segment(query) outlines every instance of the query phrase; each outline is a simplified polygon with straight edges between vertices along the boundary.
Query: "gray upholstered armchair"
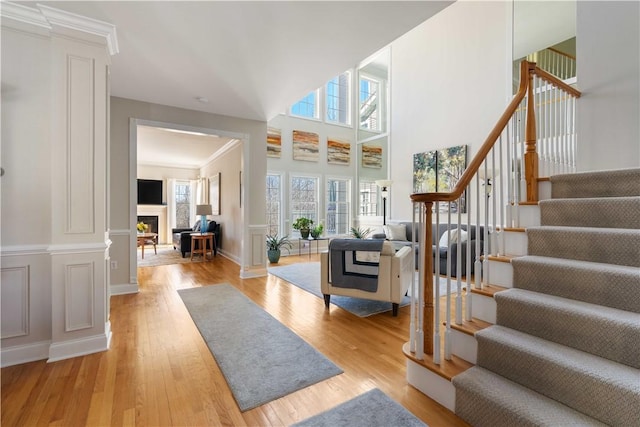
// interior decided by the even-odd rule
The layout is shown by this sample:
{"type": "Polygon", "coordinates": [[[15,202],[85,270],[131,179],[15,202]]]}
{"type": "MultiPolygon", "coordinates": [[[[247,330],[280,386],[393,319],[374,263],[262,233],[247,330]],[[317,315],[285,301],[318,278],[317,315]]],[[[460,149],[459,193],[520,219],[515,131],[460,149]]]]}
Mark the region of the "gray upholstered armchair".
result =
{"type": "Polygon", "coordinates": [[[330,244],[328,252],[321,253],[321,291],[324,296],[326,308],[329,308],[331,295],[337,295],[382,301],[392,302],[393,316],[397,316],[398,308],[410,285],[414,272],[413,268],[411,248],[406,246],[395,252],[392,242],[377,240],[341,239],[333,239],[330,244]],[[368,267],[374,267],[373,270],[357,270],[349,272],[350,266],[335,266],[338,251],[349,260],[355,260],[354,264],[366,265],[368,267]],[[379,259],[376,263],[376,257],[362,258],[360,262],[356,260],[356,252],[379,252],[379,259]],[[355,284],[363,277],[373,279],[361,286],[355,284]],[[348,271],[346,275],[339,274],[341,268],[348,271]],[[377,244],[379,249],[373,247],[377,244]],[[377,270],[377,274],[371,274],[377,270]]]}

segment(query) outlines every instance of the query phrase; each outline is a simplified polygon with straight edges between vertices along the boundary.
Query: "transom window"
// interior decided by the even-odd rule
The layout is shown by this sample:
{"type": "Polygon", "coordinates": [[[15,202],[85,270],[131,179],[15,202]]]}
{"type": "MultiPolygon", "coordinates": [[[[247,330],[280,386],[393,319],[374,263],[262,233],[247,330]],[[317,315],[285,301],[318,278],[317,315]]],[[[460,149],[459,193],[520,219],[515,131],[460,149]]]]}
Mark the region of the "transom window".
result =
{"type": "Polygon", "coordinates": [[[326,235],[344,234],[348,234],[349,230],[350,194],[349,195],[350,184],[350,180],[346,179],[327,179],[327,205],[325,231],[326,235]]]}
{"type": "Polygon", "coordinates": [[[297,116],[316,119],[319,119],[318,108],[319,90],[317,89],[308,94],[303,98],[291,107],[291,114],[297,116]]]}
{"type": "Polygon", "coordinates": [[[318,224],[317,216],[318,206],[318,178],[312,177],[292,176],[290,193],[291,201],[291,218],[292,222],[301,217],[309,218],[314,221],[314,225],[318,224]]]}
{"type": "Polygon", "coordinates": [[[350,94],[351,90],[351,73],[347,71],[335,77],[328,82],[326,86],[326,121],[347,125],[351,124],[350,94]]]}

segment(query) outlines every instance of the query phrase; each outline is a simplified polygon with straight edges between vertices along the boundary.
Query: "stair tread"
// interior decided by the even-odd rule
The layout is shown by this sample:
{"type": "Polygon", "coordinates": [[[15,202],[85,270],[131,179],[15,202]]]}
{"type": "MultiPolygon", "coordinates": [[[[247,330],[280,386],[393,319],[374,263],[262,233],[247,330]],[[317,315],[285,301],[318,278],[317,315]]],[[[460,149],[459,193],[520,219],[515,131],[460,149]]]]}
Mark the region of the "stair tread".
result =
{"type": "Polygon", "coordinates": [[[590,353],[640,369],[640,355],[635,347],[640,340],[640,314],[576,300],[520,289],[510,289],[495,296],[497,304],[497,324],[590,353]]]}
{"type": "MultiPolygon", "coordinates": [[[[586,374],[596,377],[600,380],[614,383],[619,387],[636,392],[640,399],[640,385],[638,381],[640,377],[640,373],[637,369],[578,350],[499,325],[495,325],[477,333],[476,338],[498,342],[508,347],[517,349],[518,352],[522,352],[561,367],[567,372],[572,372],[576,374],[586,374]]],[[[482,366],[479,361],[478,365],[482,366]]]]}
{"type": "Polygon", "coordinates": [[[480,425],[585,425],[602,426],[606,425],[586,415],[545,396],[483,368],[476,366],[455,377],[453,383],[457,391],[462,388],[477,391],[477,395],[470,399],[466,399],[466,404],[477,406],[470,408],[459,408],[459,402],[456,398],[456,414],[461,415],[468,421],[480,425]],[[470,412],[472,416],[479,417],[472,420],[466,418],[461,411],[470,412]]]}
{"type": "Polygon", "coordinates": [[[495,285],[483,285],[482,289],[478,289],[473,287],[471,289],[471,293],[474,293],[486,296],[492,297],[495,293],[509,289],[509,288],[499,286],[495,285]]]}
{"type": "Polygon", "coordinates": [[[468,362],[461,358],[454,355],[451,356],[451,360],[446,360],[444,357],[444,346],[441,346],[441,355],[440,364],[436,364],[433,360],[433,355],[424,354],[424,359],[422,360],[416,358],[414,353],[410,352],[410,343],[406,342],[403,346],[403,352],[405,357],[435,373],[440,376],[449,381],[457,375],[474,366],[472,363],[468,362]]]}
{"type": "Polygon", "coordinates": [[[461,325],[452,322],[451,328],[459,331],[468,335],[473,335],[477,332],[481,330],[489,327],[493,325],[492,323],[481,320],[482,319],[472,318],[472,320],[463,320],[461,325]]]}

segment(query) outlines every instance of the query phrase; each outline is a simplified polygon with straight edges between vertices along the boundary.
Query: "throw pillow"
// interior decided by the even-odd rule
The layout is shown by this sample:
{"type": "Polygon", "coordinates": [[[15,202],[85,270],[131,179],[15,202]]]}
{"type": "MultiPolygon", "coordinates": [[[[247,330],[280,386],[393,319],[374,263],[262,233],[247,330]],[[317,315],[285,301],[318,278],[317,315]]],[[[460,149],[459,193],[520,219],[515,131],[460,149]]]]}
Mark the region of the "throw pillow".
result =
{"type": "Polygon", "coordinates": [[[384,225],[383,227],[387,240],[407,241],[406,234],[406,224],[400,224],[392,225],[394,224],[384,225]]]}
{"type": "Polygon", "coordinates": [[[447,231],[445,230],[441,237],[439,241],[439,247],[448,248],[450,244],[457,244],[459,239],[462,244],[467,241],[468,234],[465,230],[456,228],[451,230],[450,235],[450,241],[449,236],[447,231]]]}

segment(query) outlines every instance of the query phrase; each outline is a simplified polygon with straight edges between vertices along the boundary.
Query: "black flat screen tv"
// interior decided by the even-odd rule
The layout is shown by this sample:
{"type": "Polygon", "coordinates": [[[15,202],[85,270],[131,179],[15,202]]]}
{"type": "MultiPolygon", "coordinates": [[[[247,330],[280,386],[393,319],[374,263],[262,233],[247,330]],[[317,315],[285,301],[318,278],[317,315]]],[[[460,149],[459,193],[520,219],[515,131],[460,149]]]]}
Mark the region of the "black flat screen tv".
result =
{"type": "Polygon", "coordinates": [[[161,180],[137,179],[138,199],[138,205],[163,205],[163,181],[161,180]]]}

